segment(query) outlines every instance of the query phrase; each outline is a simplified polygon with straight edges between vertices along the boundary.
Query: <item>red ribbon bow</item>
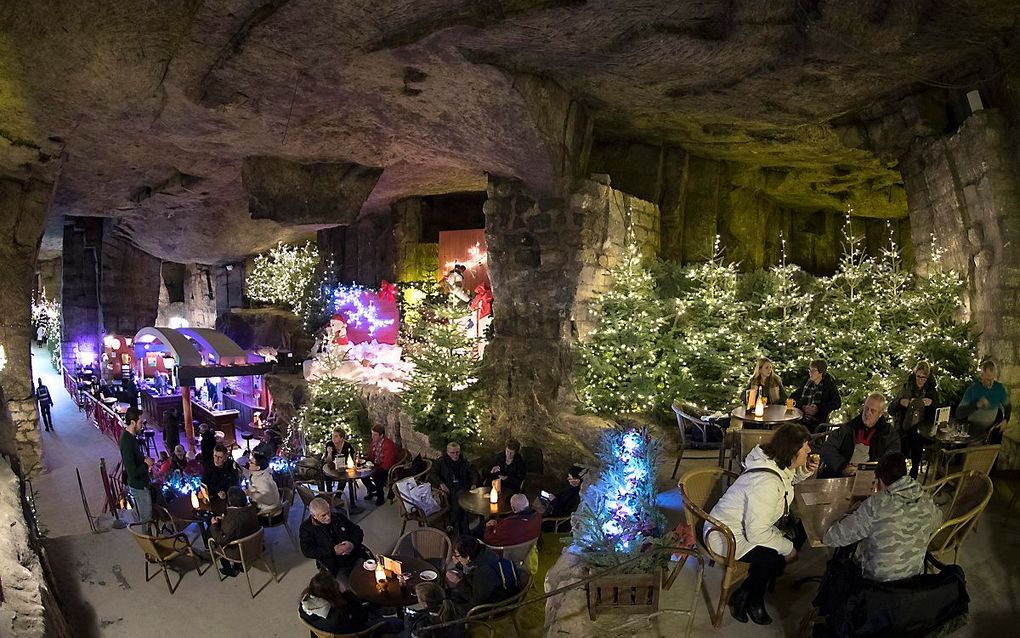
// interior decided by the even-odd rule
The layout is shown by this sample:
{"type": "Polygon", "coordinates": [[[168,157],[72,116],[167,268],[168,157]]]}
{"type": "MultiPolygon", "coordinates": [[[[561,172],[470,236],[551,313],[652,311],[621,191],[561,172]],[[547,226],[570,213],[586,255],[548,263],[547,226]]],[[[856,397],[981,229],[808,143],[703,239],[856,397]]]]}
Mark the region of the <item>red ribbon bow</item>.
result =
{"type": "Polygon", "coordinates": [[[491,288],[488,283],[482,283],[474,289],[476,294],[469,304],[470,308],[479,312],[479,319],[484,318],[492,314],[492,304],[494,300],[491,288]]]}
{"type": "Polygon", "coordinates": [[[397,290],[396,285],[385,280],[383,280],[380,285],[380,289],[378,293],[378,298],[383,301],[388,302],[395,302],[397,290]]]}

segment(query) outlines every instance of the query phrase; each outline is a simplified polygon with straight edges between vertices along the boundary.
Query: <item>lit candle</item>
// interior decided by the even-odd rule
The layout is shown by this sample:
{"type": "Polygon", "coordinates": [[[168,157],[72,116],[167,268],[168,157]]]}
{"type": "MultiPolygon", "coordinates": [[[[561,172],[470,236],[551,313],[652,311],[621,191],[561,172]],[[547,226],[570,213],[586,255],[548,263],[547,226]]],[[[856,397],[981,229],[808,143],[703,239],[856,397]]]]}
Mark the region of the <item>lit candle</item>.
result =
{"type": "Polygon", "coordinates": [[[192,492],[191,495],[191,504],[194,509],[198,509],[200,505],[198,495],[196,492],[192,492]]]}
{"type": "Polygon", "coordinates": [[[490,492],[489,499],[491,504],[498,504],[499,494],[495,481],[492,488],[490,492]]]}
{"type": "Polygon", "coordinates": [[[354,470],[356,466],[355,461],[352,455],[348,455],[347,458],[347,465],[346,465],[348,470],[354,470]]]}
{"type": "Polygon", "coordinates": [[[386,579],[386,574],[385,570],[382,565],[380,560],[377,564],[375,572],[377,583],[383,583],[386,579]]]}
{"type": "Polygon", "coordinates": [[[759,398],[758,402],[756,404],[755,408],[754,413],[756,417],[763,417],[764,415],[765,405],[763,401],[759,398]]]}

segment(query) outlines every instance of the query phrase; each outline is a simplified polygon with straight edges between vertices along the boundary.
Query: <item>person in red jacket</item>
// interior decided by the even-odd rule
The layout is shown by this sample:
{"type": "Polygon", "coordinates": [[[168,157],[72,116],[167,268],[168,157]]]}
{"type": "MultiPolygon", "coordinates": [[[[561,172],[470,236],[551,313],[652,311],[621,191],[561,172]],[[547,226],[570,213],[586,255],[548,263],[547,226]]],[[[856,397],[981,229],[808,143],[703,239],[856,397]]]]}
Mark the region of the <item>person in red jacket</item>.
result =
{"type": "Polygon", "coordinates": [[[486,544],[492,546],[505,546],[521,544],[538,538],[541,533],[542,515],[534,511],[530,506],[527,496],[519,492],[511,497],[510,504],[514,514],[499,520],[491,520],[486,523],[483,535],[483,539],[486,544]]]}
{"type": "Polygon", "coordinates": [[[375,505],[382,505],[384,501],[384,493],[389,469],[395,464],[397,447],[394,442],[386,436],[384,425],[374,425],[371,431],[371,441],[365,453],[365,458],[374,463],[374,469],[371,475],[365,478],[364,482],[368,490],[367,498],[375,494],[375,505]]]}

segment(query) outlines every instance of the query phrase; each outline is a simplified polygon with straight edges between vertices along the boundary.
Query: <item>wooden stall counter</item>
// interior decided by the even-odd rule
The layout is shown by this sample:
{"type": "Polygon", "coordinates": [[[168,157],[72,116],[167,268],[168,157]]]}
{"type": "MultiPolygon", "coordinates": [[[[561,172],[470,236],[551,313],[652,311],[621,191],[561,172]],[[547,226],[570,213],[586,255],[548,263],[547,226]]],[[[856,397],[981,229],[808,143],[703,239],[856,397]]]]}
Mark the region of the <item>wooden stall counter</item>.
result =
{"type": "Polygon", "coordinates": [[[214,410],[202,403],[197,401],[192,401],[192,407],[193,419],[208,423],[212,425],[214,430],[223,431],[225,439],[236,441],[237,437],[235,428],[235,424],[238,416],[238,411],[230,409],[224,410],[214,410]]]}

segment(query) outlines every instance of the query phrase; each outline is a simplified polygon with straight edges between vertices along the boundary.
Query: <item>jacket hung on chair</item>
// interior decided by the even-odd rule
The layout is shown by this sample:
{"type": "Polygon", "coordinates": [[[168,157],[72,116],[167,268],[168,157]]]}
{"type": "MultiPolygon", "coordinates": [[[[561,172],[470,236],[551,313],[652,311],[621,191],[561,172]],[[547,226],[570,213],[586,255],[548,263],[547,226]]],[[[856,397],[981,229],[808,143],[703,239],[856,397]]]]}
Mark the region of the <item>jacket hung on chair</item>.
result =
{"type": "Polygon", "coordinates": [[[273,478],[271,469],[267,469],[251,471],[248,492],[251,500],[258,508],[260,515],[271,516],[281,511],[282,507],[279,488],[273,478]]]}
{"type": "MultiPolygon", "coordinates": [[[[733,532],[736,544],[734,556],[739,559],[756,546],[770,547],[782,555],[788,555],[794,548],[793,543],[782,534],[775,524],[787,513],[792,505],[794,493],[793,486],[811,475],[805,468],[795,471],[788,468],[782,470],[759,446],[755,446],[745,459],[745,470],[727,490],[709,514],[724,524],[733,532]],[[755,469],[767,470],[750,472],[755,469]]],[[[722,555],[727,553],[726,541],[721,533],[711,533],[710,524],[705,525],[705,541],[712,550],[722,555]]]]}
{"type": "Polygon", "coordinates": [[[843,547],[859,541],[857,556],[865,577],[880,582],[899,580],[923,573],[928,540],[943,520],[943,515],[930,496],[914,479],[904,476],[882,491],[871,496],[855,511],[829,528],[824,535],[824,544],[830,547],[843,547]]]}

